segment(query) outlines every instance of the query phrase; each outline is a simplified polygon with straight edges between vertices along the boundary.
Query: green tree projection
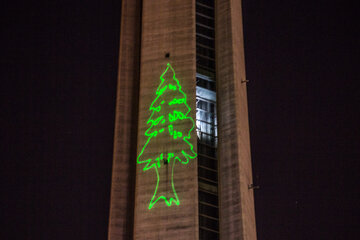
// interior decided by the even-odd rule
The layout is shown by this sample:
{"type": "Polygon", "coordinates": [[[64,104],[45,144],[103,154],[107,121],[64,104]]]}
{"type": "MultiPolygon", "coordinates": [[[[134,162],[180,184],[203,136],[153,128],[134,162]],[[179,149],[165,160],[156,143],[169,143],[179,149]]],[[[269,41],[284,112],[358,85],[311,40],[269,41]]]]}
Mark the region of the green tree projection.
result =
{"type": "Polygon", "coordinates": [[[183,91],[178,79],[175,77],[175,72],[169,62],[166,69],[160,77],[161,82],[156,91],[156,97],[150,105],[151,114],[147,122],[149,126],[145,133],[147,140],[137,158],[137,164],[143,164],[143,171],[154,169],[157,177],[157,181],[152,198],[148,208],[151,209],[158,200],[163,199],[168,207],[174,203],[177,205],[181,204],[175,189],[174,178],[174,168],[177,163],[188,164],[190,159],[194,159],[197,155],[194,150],[192,145],[189,141],[191,137],[190,134],[195,127],[194,120],[188,115],[191,110],[187,103],[187,96],[183,91]],[[159,193],[159,183],[165,179],[170,189],[166,192],[159,193]],[[157,137],[167,144],[160,145],[155,140],[157,137]],[[169,171],[159,171],[160,168],[169,168],[169,171]],[[154,149],[163,149],[158,152],[154,149]],[[166,175],[169,173],[170,177],[166,175]]]}

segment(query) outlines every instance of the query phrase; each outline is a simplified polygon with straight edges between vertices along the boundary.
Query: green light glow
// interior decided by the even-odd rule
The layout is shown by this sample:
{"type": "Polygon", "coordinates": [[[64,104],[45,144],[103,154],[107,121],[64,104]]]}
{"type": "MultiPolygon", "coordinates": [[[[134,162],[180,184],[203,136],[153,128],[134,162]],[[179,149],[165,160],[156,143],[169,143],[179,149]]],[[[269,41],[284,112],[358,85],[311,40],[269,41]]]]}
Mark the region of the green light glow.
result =
{"type": "Polygon", "coordinates": [[[160,77],[161,82],[156,91],[156,96],[154,100],[150,105],[151,114],[147,122],[150,127],[145,131],[145,135],[148,139],[141,150],[137,158],[137,164],[145,164],[142,170],[146,171],[153,168],[156,172],[157,180],[154,193],[148,207],[150,209],[162,198],[167,206],[171,206],[172,204],[179,205],[180,201],[176,192],[174,182],[174,168],[177,161],[183,164],[188,164],[190,159],[194,159],[197,156],[192,145],[189,141],[191,137],[191,133],[195,126],[194,120],[188,115],[191,109],[187,103],[187,96],[183,91],[178,79],[175,77],[175,72],[170,63],[167,63],[167,67],[160,77]],[[167,163],[171,163],[171,176],[168,181],[171,181],[171,190],[165,193],[158,193],[159,189],[160,179],[169,179],[158,171],[161,168],[167,168],[170,164],[167,163]],[[159,143],[152,143],[159,135],[162,140],[166,139],[167,143],[163,148],[163,152],[154,153],[153,148],[150,144],[154,144],[159,150],[159,143]]]}

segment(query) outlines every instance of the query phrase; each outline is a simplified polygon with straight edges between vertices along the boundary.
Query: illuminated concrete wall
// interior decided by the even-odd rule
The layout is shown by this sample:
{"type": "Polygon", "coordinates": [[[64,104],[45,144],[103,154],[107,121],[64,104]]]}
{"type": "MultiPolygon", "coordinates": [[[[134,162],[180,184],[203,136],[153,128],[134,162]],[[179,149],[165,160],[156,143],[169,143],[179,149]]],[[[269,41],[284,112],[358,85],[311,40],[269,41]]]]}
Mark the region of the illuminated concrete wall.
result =
{"type": "Polygon", "coordinates": [[[256,239],[256,230],[254,208],[253,190],[248,189],[248,185],[252,183],[252,176],[249,135],[246,83],[241,81],[246,81],[245,70],[243,38],[241,0],[216,0],[216,44],[217,76],[218,109],[219,123],[219,145],[218,149],[219,153],[220,187],[220,238],[229,240],[232,239],[239,239],[252,240],[256,239]]]}
{"type": "Polygon", "coordinates": [[[139,75],[140,37],[140,33],[141,7],[140,0],[122,0],[122,13],[120,43],[119,56],[119,67],[116,106],[116,114],[114,140],[114,150],[112,176],[111,196],[108,240],[132,239],[133,227],[134,194],[133,192],[135,180],[133,172],[135,171],[136,155],[137,129],[139,75]]]}
{"type": "MultiPolygon", "coordinates": [[[[179,91],[179,85],[187,96],[186,103],[191,110],[186,116],[195,120],[195,5],[194,0],[144,0],[142,10],[142,21],[140,83],[138,142],[138,163],[136,169],[134,239],[179,239],[189,240],[198,238],[197,166],[196,158],[189,158],[188,164],[185,159],[178,160],[173,157],[166,163],[169,153],[177,154],[190,149],[182,141],[177,141],[181,136],[176,139],[169,133],[169,115],[174,109],[169,104],[174,98],[179,99],[183,96],[179,91]],[[163,77],[167,82],[172,80],[174,70],[179,83],[173,85],[178,89],[172,90],[166,89],[164,95],[156,90],[161,90],[167,83],[159,88],[161,82],[160,77],[168,67],[168,62],[173,67],[163,77]],[[154,120],[163,115],[166,121],[150,128],[152,124],[149,120],[154,120]],[[158,111],[149,108],[159,94],[161,96],[154,106],[162,108],[158,111]],[[153,133],[157,130],[157,135],[151,137],[144,132],[153,133]],[[174,188],[176,192],[177,198],[174,194],[174,188]],[[145,161],[151,158],[150,162],[145,161]]],[[[188,133],[193,126],[192,120],[182,120],[172,122],[174,130],[183,135],[188,133]]],[[[190,133],[189,143],[196,149],[196,132],[194,128],[190,133]]],[[[179,109],[185,104],[178,104],[179,109]]],[[[179,110],[183,115],[185,110],[179,110]]]]}

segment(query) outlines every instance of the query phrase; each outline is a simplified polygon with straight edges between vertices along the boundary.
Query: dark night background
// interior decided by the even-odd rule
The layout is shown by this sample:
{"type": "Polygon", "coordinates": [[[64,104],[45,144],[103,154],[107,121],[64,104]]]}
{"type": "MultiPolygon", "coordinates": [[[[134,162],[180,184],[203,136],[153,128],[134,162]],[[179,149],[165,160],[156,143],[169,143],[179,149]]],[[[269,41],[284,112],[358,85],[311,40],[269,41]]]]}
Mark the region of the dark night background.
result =
{"type": "MultiPolygon", "coordinates": [[[[107,239],[107,231],[112,155],[121,1],[92,1],[42,1],[1,3],[1,86],[0,90],[1,156],[1,216],[6,223],[1,226],[0,239],[107,239]]],[[[359,239],[359,185],[360,131],[358,73],[359,35],[355,5],[341,1],[287,1],[243,0],[244,29],[249,108],[254,183],[260,185],[260,189],[255,191],[256,220],[259,240],[276,239],[359,239]]]]}

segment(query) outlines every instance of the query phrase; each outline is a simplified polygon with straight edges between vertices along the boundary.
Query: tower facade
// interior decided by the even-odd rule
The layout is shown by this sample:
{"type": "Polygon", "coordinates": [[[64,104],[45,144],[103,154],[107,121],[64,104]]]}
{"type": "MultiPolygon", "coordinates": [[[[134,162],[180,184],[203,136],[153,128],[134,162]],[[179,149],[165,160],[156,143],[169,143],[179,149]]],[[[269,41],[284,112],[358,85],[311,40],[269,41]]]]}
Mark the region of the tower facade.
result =
{"type": "Polygon", "coordinates": [[[256,239],[256,235],[253,192],[249,187],[252,183],[244,56],[242,25],[241,0],[123,0],[120,42],[113,167],[109,227],[109,239],[227,239],[256,239]]]}

